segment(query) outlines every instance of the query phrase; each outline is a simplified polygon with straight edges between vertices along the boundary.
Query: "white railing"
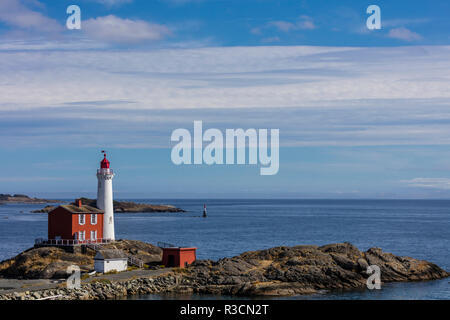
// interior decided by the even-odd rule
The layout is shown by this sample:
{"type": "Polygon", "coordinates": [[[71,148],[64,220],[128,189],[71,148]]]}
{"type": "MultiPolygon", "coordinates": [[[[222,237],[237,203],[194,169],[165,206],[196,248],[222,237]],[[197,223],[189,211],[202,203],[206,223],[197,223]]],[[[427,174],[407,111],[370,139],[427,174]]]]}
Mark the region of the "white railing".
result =
{"type": "Polygon", "coordinates": [[[164,242],[157,242],[157,246],[161,248],[176,248],[179,247],[172,244],[164,242]]]}
{"type": "Polygon", "coordinates": [[[97,174],[112,174],[110,175],[114,174],[114,171],[112,169],[102,168],[101,169],[97,169],[97,174]]]}
{"type": "Polygon", "coordinates": [[[41,245],[46,246],[44,245],[52,246],[50,245],[70,246],[84,244],[106,244],[111,242],[114,240],[106,239],[87,240],[67,239],[48,239],[38,238],[40,239],[35,239],[35,245],[41,245]]]}
{"type": "Polygon", "coordinates": [[[87,245],[86,243],[86,247],[87,247],[95,251],[98,251],[100,248],[101,247],[100,244],[88,243],[87,245]]]}
{"type": "Polygon", "coordinates": [[[133,265],[140,267],[138,268],[143,268],[144,264],[145,263],[141,260],[135,257],[131,256],[128,257],[128,262],[133,265]]]}

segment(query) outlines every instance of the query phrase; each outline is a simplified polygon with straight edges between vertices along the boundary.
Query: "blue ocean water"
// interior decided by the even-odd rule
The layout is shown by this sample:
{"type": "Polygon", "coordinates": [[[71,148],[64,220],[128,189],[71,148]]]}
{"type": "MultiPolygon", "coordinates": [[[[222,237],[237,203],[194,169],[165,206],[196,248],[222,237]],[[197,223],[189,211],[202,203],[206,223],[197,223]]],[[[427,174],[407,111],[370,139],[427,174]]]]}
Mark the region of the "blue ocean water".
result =
{"type": "MultiPolygon", "coordinates": [[[[241,200],[237,199],[217,200],[134,200],[141,202],[175,205],[188,211],[187,213],[166,213],[116,214],[116,238],[136,239],[156,244],[161,241],[183,246],[194,246],[198,248],[196,256],[200,259],[215,259],[234,256],[246,251],[285,245],[313,244],[318,245],[347,241],[352,243],[362,250],[377,246],[388,252],[403,256],[408,256],[433,262],[446,270],[450,270],[450,200],[241,200]],[[206,219],[201,217],[203,203],[207,203],[208,215],[206,219]]],[[[0,206],[0,260],[6,259],[32,246],[35,238],[46,237],[47,231],[47,214],[28,213],[32,210],[42,208],[42,205],[7,204],[0,206]]],[[[398,284],[385,284],[382,290],[295,297],[305,299],[450,299],[450,278],[438,281],[398,284]]],[[[204,296],[195,298],[209,298],[204,296]]]]}

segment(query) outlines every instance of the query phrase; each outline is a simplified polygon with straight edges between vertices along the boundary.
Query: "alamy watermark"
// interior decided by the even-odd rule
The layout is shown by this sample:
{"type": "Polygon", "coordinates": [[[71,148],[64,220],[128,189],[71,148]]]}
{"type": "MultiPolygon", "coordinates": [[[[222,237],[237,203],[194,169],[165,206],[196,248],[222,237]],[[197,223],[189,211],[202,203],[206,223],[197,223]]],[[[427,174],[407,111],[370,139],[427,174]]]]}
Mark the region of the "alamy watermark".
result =
{"type": "Polygon", "coordinates": [[[248,129],[244,131],[243,129],[225,129],[225,136],[219,129],[211,128],[203,132],[203,125],[202,121],[194,121],[194,126],[193,139],[189,130],[182,128],[177,129],[172,132],[171,139],[172,142],[179,142],[172,148],[171,159],[174,164],[197,165],[205,164],[209,165],[218,164],[234,165],[235,164],[242,165],[249,164],[254,165],[261,164],[260,175],[274,175],[278,173],[279,169],[279,129],[270,129],[270,156],[268,148],[268,129],[248,129]],[[204,149],[203,142],[209,142],[204,149]]]}
{"type": "Polygon", "coordinates": [[[367,280],[366,282],[367,288],[371,290],[375,289],[380,290],[381,288],[381,271],[378,265],[371,265],[367,267],[366,273],[370,275],[367,280]]]}
{"type": "Polygon", "coordinates": [[[71,275],[67,278],[66,283],[66,287],[69,289],[79,289],[81,286],[81,281],[80,277],[81,273],[80,271],[80,267],[76,265],[70,265],[69,267],[68,265],[66,272],[71,275]]]}
{"type": "MultiPolygon", "coordinates": [[[[77,5],[71,5],[67,7],[66,12],[69,16],[66,21],[66,25],[67,29],[72,30],[81,30],[81,8],[77,5]]],[[[369,5],[366,10],[366,13],[371,15],[366,19],[366,25],[369,30],[377,29],[377,30],[381,29],[381,8],[377,5],[369,5]]]]}
{"type": "Polygon", "coordinates": [[[77,29],[75,30],[80,30],[81,28],[81,10],[79,6],[77,5],[71,5],[67,7],[66,13],[70,15],[67,19],[66,21],[66,25],[67,29],[72,30],[77,29]]]}
{"type": "Polygon", "coordinates": [[[372,14],[367,18],[366,23],[366,25],[369,30],[374,30],[374,29],[378,30],[381,29],[381,10],[379,6],[377,5],[371,5],[367,8],[366,13],[368,14],[372,14]]]}

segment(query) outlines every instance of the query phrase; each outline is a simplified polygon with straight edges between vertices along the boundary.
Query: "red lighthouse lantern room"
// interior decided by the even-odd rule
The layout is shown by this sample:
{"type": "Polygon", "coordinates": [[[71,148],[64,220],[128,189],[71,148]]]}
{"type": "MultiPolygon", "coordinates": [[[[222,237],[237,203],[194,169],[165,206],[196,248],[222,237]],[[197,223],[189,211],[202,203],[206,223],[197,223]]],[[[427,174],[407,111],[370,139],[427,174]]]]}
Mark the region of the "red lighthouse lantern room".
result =
{"type": "Polygon", "coordinates": [[[104,158],[101,162],[100,165],[101,169],[109,169],[110,167],[110,163],[108,159],[107,161],[106,154],[105,152],[104,154],[104,158]]]}

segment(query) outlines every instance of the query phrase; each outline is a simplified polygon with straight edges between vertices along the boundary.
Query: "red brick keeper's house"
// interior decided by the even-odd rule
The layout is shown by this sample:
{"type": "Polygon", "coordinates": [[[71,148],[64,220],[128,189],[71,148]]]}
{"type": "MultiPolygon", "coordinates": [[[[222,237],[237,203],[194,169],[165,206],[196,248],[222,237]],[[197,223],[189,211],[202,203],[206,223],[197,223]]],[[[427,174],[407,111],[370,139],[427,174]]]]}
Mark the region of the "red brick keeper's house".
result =
{"type": "Polygon", "coordinates": [[[48,240],[54,240],[63,244],[72,244],[93,243],[102,242],[103,236],[103,218],[104,212],[100,209],[85,205],[82,205],[81,200],[77,200],[75,205],[61,205],[48,213],[48,240]]]}

